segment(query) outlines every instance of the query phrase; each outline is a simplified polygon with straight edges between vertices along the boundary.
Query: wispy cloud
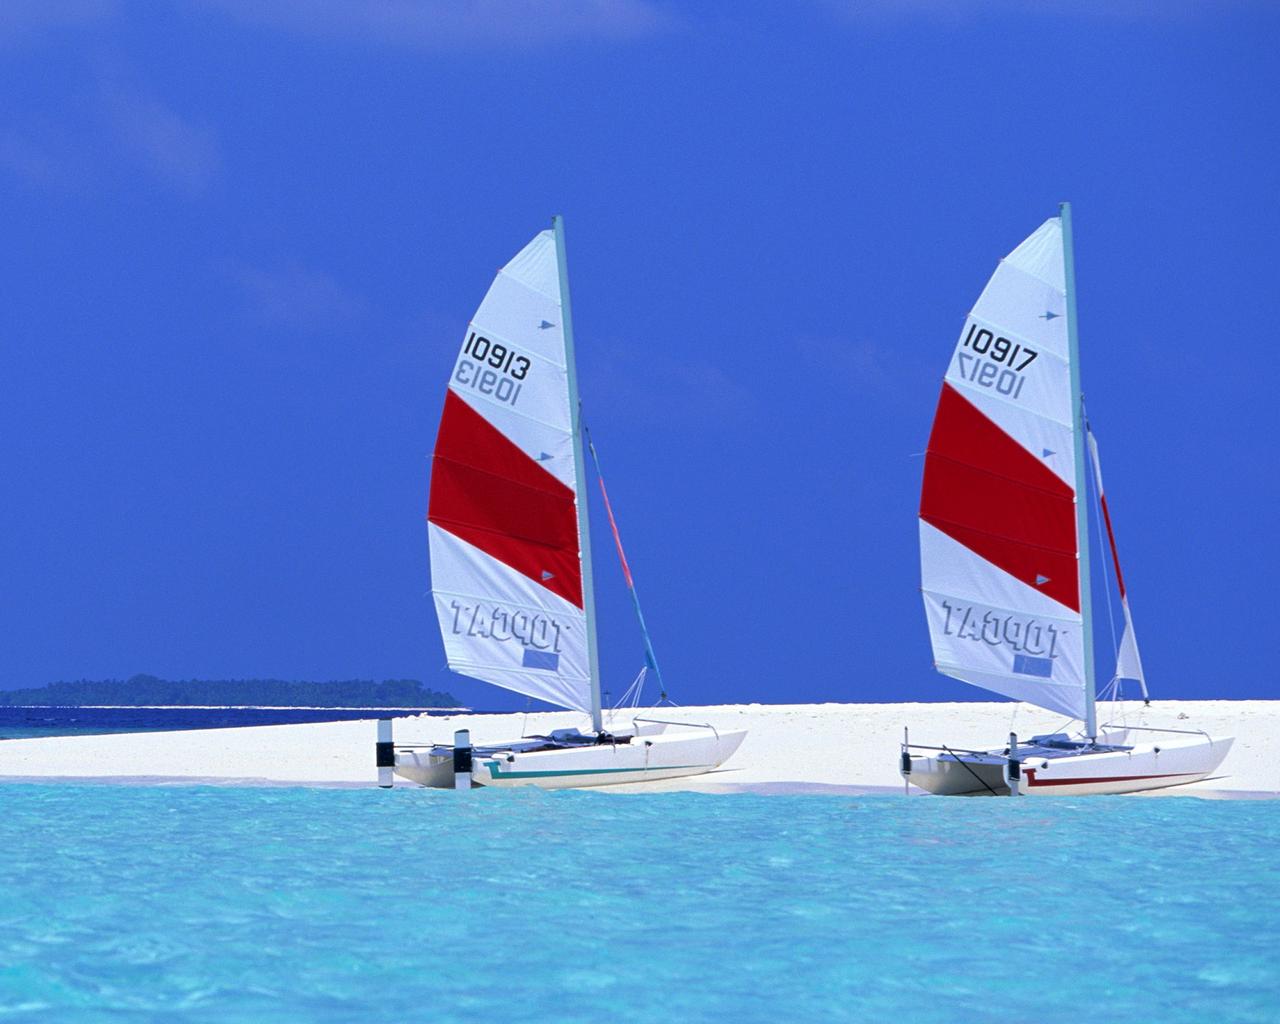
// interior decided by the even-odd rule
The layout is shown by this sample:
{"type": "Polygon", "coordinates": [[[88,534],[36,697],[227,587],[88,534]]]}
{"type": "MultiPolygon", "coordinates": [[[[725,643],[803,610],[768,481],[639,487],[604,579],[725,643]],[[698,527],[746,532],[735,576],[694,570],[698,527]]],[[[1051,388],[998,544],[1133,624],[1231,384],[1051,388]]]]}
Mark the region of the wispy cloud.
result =
{"type": "Polygon", "coordinates": [[[640,345],[623,343],[615,339],[598,339],[593,346],[596,355],[584,372],[583,399],[587,407],[597,411],[617,406],[626,408],[629,417],[649,423],[668,425],[691,419],[732,422],[757,414],[759,402],[751,388],[717,364],[685,354],[678,357],[663,354],[640,345]]]}
{"type": "Polygon", "coordinates": [[[29,184],[44,187],[65,187],[79,177],[80,169],[66,152],[58,152],[49,143],[15,131],[0,132],[0,167],[29,184]]]}
{"type": "Polygon", "coordinates": [[[32,187],[56,191],[85,191],[114,187],[141,174],[187,196],[201,195],[221,174],[222,160],[215,130],[185,117],[145,90],[126,84],[117,76],[99,76],[90,88],[86,100],[56,114],[12,118],[16,123],[0,131],[0,170],[32,187]]]}
{"type": "Polygon", "coordinates": [[[245,24],[333,42],[359,43],[426,50],[481,46],[530,47],[584,39],[623,40],[650,35],[672,25],[674,16],[651,0],[270,0],[201,0],[206,7],[216,9],[245,24]]]}
{"type": "Polygon", "coordinates": [[[268,325],[306,333],[319,332],[348,324],[363,315],[367,307],[360,297],[326,273],[295,266],[267,270],[257,267],[237,266],[230,272],[243,292],[248,312],[256,319],[268,325]]]}
{"type": "Polygon", "coordinates": [[[115,0],[3,0],[0,4],[0,43],[19,41],[50,31],[90,27],[114,15],[118,6],[115,0]]]}
{"type": "Polygon", "coordinates": [[[103,140],[100,125],[80,115],[72,118],[31,117],[24,123],[0,130],[0,175],[40,193],[63,194],[83,193],[103,184],[107,170],[114,164],[114,158],[106,155],[111,148],[103,140]]]}
{"type": "Polygon", "coordinates": [[[187,119],[154,97],[109,82],[103,92],[104,120],[110,137],[122,156],[176,189],[191,194],[203,192],[216,177],[221,169],[221,160],[215,132],[210,128],[187,119]]]}
{"type": "Polygon", "coordinates": [[[895,403],[909,394],[905,383],[927,378],[926,368],[919,364],[919,360],[910,358],[899,348],[892,348],[864,339],[851,339],[825,335],[800,337],[794,340],[800,364],[805,367],[806,378],[816,370],[838,381],[842,391],[859,393],[865,396],[876,396],[895,403]]]}

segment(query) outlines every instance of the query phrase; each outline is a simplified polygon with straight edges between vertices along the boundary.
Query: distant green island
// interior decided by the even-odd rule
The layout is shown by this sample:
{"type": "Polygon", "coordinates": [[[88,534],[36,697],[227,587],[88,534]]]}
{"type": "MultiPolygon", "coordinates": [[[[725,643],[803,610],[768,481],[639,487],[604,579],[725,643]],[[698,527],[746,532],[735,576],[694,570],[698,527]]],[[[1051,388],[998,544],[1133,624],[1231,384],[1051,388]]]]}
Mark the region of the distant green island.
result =
{"type": "Polygon", "coordinates": [[[60,681],[40,687],[0,691],[0,706],[33,705],[72,706],[100,705],[130,707],[163,706],[229,706],[384,708],[452,708],[461,706],[451,694],[426,688],[421,681],[409,679],[381,680],[351,680],[318,682],[266,679],[170,681],[146,675],[136,675],[126,680],[60,681]]]}

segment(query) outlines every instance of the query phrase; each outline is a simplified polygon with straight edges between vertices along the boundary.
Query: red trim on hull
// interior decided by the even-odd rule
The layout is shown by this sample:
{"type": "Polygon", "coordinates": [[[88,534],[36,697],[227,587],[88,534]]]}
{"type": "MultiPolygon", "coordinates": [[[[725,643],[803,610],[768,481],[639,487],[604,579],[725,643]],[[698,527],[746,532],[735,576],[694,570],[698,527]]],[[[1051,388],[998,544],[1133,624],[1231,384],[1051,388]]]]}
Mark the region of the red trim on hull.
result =
{"type": "Polygon", "coordinates": [[[1078,613],[1080,605],[1076,551],[1074,491],[1046,465],[949,384],[944,382],[927,450],[920,513],[922,519],[989,562],[1078,613]]]}
{"type": "Polygon", "coordinates": [[[576,508],[573,491],[518,447],[451,389],[447,394],[433,456],[428,520],[579,607],[583,605],[576,508]]]}
{"type": "Polygon", "coordinates": [[[1036,779],[1036,768],[1024,768],[1022,773],[1026,775],[1028,786],[1037,787],[1095,784],[1179,777],[1200,774],[1195,772],[1129,776],[1085,778],[1051,779],[1036,779]]]}

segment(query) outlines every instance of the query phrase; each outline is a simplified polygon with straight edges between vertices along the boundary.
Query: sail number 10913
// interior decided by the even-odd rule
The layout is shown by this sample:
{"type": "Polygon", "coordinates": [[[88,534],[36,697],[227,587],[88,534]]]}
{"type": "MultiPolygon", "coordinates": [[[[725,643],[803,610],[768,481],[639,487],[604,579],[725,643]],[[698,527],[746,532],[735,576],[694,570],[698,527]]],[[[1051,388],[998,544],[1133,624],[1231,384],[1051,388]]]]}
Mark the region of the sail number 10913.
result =
{"type": "Polygon", "coordinates": [[[463,353],[496,369],[508,374],[517,381],[524,380],[531,365],[528,357],[519,354],[509,347],[497,342],[492,342],[487,338],[472,331],[464,344],[463,353]]]}
{"type": "Polygon", "coordinates": [[[515,406],[519,400],[524,381],[531,366],[530,358],[520,354],[510,347],[491,340],[472,331],[468,336],[452,377],[456,384],[478,392],[504,404],[515,406]]]}

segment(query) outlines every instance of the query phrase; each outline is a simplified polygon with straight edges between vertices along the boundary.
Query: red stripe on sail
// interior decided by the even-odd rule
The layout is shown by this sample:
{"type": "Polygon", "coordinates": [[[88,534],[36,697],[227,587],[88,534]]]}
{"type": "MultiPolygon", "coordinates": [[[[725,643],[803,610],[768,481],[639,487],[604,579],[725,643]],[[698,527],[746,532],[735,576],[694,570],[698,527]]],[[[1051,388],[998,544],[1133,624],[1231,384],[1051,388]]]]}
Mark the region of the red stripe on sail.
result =
{"type": "Polygon", "coordinates": [[[577,606],[583,606],[576,509],[573,491],[530,457],[460,397],[448,390],[433,457],[428,520],[577,606]]]}
{"type": "Polygon", "coordinates": [[[1116,573],[1119,592],[1122,601],[1125,597],[1125,586],[1118,556],[1118,552],[1105,495],[1100,495],[1100,502],[1116,573]]]}
{"type": "Polygon", "coordinates": [[[921,518],[992,564],[1077,612],[1079,608],[1073,489],[954,388],[944,382],[926,455],[920,514],[921,518]]]}

